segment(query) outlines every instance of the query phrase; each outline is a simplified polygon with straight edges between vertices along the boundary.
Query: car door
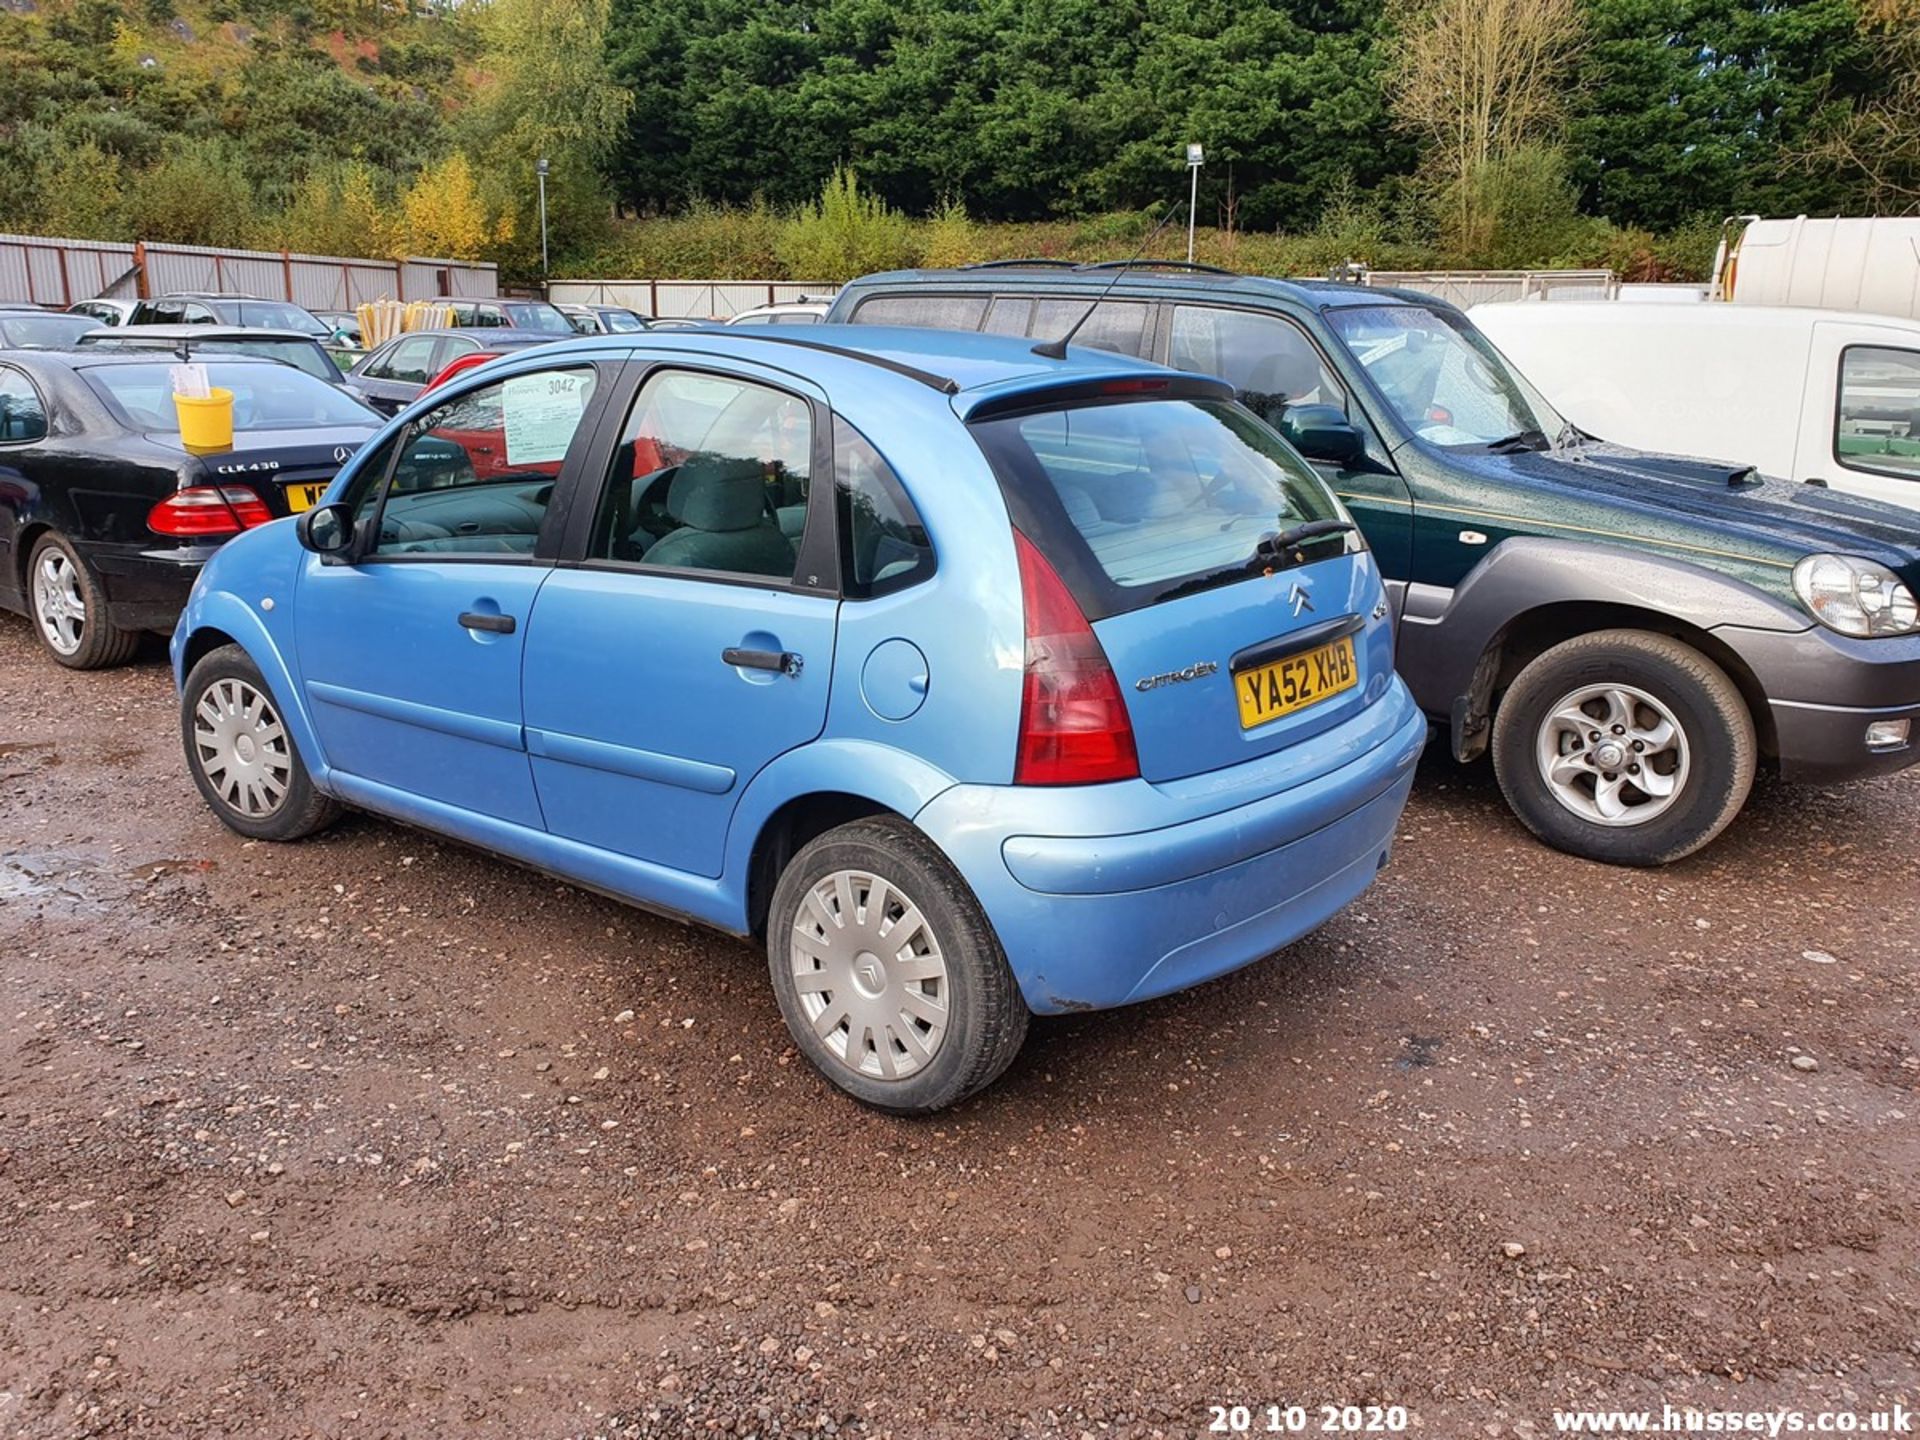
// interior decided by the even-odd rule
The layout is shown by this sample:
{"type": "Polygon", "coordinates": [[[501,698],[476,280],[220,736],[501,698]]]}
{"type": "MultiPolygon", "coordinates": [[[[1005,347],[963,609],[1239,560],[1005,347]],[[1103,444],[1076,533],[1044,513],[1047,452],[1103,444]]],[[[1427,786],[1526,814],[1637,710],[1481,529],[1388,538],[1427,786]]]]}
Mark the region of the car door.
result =
{"type": "Polygon", "coordinates": [[[576,360],[459,389],[400,433],[349,490],[356,532],[345,562],[309,555],[300,578],[295,631],[302,678],[318,739],[329,767],[374,786],[370,803],[424,800],[536,829],[543,824],[522,735],[521,688],[523,646],[536,594],[549,577],[559,529],[555,502],[589,445],[611,367],[576,360]],[[512,462],[512,469],[476,462],[468,449],[480,435],[512,462]]]}
{"type": "Polygon", "coordinates": [[[1803,417],[1799,430],[1796,472],[1791,479],[1824,479],[1832,488],[1912,507],[1920,506],[1920,330],[1852,321],[1824,321],[1815,326],[1803,417]]]}
{"type": "Polygon", "coordinates": [[[1167,363],[1179,369],[1215,375],[1232,384],[1240,401],[1279,429],[1291,404],[1327,404],[1342,410],[1368,443],[1365,456],[1345,464],[1306,457],[1348,507],[1373,549],[1386,577],[1404,582],[1410,575],[1412,510],[1410,492],[1361,407],[1349,394],[1329,362],[1302,328],[1289,319],[1270,313],[1207,305],[1174,304],[1172,308],[1167,363]]]}
{"type": "Polygon", "coordinates": [[[527,740],[539,801],[552,833],[691,875],[719,876],[730,818],[745,787],[773,758],[818,736],[825,723],[837,605],[828,493],[815,496],[811,478],[829,465],[823,402],[756,374],[659,367],[647,374],[622,425],[596,505],[578,507],[567,553],[576,559],[543,586],[528,630],[525,670],[527,740]]]}

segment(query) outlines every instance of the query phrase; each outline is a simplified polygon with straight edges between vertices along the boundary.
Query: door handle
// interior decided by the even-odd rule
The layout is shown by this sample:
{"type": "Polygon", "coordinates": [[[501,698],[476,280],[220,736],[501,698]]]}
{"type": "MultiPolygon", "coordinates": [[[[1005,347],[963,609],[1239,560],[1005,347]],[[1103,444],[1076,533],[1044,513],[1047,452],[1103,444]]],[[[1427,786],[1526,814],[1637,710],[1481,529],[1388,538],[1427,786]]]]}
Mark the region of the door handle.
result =
{"type": "Polygon", "coordinates": [[[513,634],[516,628],[516,618],[510,615],[474,612],[463,612],[458,617],[458,622],[461,626],[470,630],[501,634],[513,634]]]}
{"type": "Polygon", "coordinates": [[[723,662],[735,667],[770,671],[796,677],[802,672],[804,658],[795,652],[759,650],[730,647],[722,651],[723,662]]]}

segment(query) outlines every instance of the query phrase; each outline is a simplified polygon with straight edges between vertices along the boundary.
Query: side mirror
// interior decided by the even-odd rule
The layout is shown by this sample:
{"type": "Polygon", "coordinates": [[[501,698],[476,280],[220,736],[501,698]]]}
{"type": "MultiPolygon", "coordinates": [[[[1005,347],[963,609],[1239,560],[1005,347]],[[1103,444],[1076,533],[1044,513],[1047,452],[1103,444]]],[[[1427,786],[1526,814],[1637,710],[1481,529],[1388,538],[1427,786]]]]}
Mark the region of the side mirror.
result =
{"type": "Polygon", "coordinates": [[[1280,432],[1306,458],[1349,467],[1365,455],[1365,438],[1337,406],[1322,404],[1298,404],[1289,406],[1281,417],[1280,432]]]}
{"type": "Polygon", "coordinates": [[[296,522],[296,536],[305,549],[325,557],[339,558],[350,547],[353,536],[353,516],[351,508],[344,503],[315,507],[303,513],[296,522]]]}

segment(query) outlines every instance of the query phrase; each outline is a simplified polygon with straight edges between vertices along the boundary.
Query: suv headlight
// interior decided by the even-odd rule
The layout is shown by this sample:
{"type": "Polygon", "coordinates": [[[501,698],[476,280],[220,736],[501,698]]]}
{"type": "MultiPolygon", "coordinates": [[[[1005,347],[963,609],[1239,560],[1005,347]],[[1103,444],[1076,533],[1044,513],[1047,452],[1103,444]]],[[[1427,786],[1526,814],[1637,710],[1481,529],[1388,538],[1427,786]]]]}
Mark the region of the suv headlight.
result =
{"type": "Polygon", "coordinates": [[[1791,572],[1794,591],[1820,623],[1840,633],[1860,637],[1903,635],[1920,630],[1920,612],[1913,594],[1897,576],[1877,562],[1843,555],[1819,554],[1804,557],[1791,572]]]}

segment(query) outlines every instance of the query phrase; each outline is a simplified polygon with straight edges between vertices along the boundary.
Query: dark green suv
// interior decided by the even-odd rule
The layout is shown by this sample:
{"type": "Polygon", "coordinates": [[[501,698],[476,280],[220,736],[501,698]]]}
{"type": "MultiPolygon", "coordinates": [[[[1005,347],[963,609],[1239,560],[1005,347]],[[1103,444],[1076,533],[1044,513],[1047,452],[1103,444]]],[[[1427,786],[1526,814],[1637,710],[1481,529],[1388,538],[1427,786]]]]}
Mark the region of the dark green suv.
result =
{"type": "Polygon", "coordinates": [[[1895,772],[1920,758],[1913,731],[1920,718],[1920,514],[1723,465],[1625,450],[1568,426],[1453,306],[1410,292],[1251,277],[1187,266],[1075,266],[1038,261],[865,276],[840,293],[828,321],[984,330],[1055,341],[1084,318],[1073,340],[1223,377],[1331,481],[1368,539],[1398,607],[1398,668],[1462,761],[1490,752],[1507,801],[1535,834],[1566,851],[1618,864],[1664,864],[1703,846],[1735,817],[1762,763],[1793,779],[1832,781],[1895,772]]]}

